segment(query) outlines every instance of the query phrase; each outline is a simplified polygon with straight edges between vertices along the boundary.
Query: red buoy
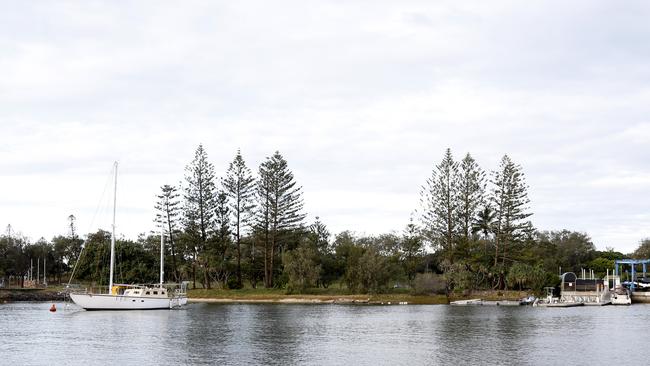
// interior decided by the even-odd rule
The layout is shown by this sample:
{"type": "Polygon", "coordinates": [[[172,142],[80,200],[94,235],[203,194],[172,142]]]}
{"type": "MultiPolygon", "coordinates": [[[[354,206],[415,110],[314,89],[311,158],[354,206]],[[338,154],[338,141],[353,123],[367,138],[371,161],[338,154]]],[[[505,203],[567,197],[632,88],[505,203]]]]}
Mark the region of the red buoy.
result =
{"type": "Polygon", "coordinates": [[[52,305],[49,310],[51,312],[56,312],[57,309],[56,308],[55,304],[52,304],[52,305]]]}

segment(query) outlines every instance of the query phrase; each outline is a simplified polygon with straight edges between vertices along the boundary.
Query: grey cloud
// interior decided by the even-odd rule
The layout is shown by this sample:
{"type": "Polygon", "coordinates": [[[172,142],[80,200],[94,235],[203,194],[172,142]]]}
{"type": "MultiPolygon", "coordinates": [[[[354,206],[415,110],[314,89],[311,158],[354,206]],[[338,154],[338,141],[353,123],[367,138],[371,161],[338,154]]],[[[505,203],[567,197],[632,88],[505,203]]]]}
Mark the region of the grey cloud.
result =
{"type": "Polygon", "coordinates": [[[281,3],[196,3],[179,6],[166,2],[116,3],[18,3],[3,7],[0,17],[0,169],[2,179],[0,223],[11,223],[35,238],[61,232],[70,207],[79,207],[80,226],[89,225],[92,206],[113,160],[121,160],[121,186],[125,220],[120,227],[129,237],[150,229],[154,197],[160,184],[179,182],[197,144],[203,142],[217,169],[223,172],[239,147],[252,169],[276,149],[284,153],[305,191],[307,212],[319,215],[335,231],[350,229],[361,232],[401,230],[418,201],[418,190],[448,146],[458,159],[469,151],[487,171],[495,169],[501,156],[507,152],[524,168],[531,190],[534,223],[541,228],[587,230],[601,249],[608,244],[629,252],[650,229],[645,210],[650,203],[648,191],[649,93],[648,5],[641,1],[622,5],[604,2],[487,2],[370,1],[311,3],[293,1],[281,3]],[[43,201],[50,205],[33,225],[34,214],[10,203],[43,201]],[[52,183],[52,189],[32,182],[37,175],[52,183]]]}

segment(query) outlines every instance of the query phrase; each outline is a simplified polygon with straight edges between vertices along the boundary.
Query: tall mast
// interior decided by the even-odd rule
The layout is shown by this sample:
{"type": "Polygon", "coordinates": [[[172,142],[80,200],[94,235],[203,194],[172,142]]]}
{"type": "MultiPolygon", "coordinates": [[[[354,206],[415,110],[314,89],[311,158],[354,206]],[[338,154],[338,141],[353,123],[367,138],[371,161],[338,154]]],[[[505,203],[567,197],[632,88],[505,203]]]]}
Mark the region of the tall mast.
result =
{"type": "Polygon", "coordinates": [[[110,268],[109,289],[109,293],[112,293],[113,283],[114,270],[115,252],[115,226],[116,204],[117,180],[117,172],[118,164],[117,160],[114,164],[114,191],[113,214],[112,232],[111,239],[110,268]]]}
{"type": "Polygon", "coordinates": [[[162,288],[164,276],[164,225],[161,221],[161,233],[160,254],[160,285],[162,288]]]}

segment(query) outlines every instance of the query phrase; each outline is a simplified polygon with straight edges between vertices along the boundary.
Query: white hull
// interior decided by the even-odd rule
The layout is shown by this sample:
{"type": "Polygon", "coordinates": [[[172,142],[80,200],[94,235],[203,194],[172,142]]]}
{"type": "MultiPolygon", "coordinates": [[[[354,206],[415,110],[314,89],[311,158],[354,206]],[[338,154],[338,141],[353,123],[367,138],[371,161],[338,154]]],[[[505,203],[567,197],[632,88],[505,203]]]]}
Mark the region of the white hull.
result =
{"type": "Polygon", "coordinates": [[[69,295],[75,303],[86,310],[139,310],[162,309],[168,309],[184,305],[187,301],[187,297],[173,298],[162,298],[144,297],[102,294],[75,294],[73,293],[69,295]]]}

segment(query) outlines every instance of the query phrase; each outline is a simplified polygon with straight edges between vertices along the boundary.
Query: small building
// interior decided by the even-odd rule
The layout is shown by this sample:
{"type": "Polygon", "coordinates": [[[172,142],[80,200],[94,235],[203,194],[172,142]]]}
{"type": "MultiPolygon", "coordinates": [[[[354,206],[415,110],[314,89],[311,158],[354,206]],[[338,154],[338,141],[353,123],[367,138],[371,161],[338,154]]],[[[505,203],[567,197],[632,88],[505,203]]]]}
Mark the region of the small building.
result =
{"type": "Polygon", "coordinates": [[[609,303],[609,286],[601,279],[578,278],[574,272],[567,272],[561,275],[561,287],[560,302],[567,303],[603,304],[609,303]]]}

